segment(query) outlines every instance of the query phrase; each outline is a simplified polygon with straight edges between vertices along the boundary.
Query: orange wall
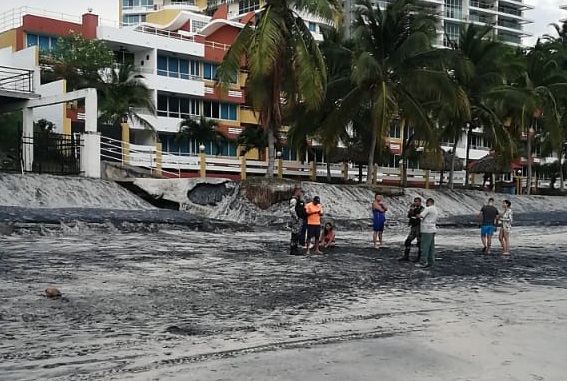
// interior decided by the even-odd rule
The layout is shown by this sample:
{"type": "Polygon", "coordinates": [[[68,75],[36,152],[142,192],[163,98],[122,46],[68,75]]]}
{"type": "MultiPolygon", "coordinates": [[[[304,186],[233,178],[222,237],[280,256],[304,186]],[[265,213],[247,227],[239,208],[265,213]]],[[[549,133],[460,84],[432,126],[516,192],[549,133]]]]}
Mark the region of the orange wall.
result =
{"type": "MultiPolygon", "coordinates": [[[[231,45],[236,38],[241,29],[229,25],[225,25],[210,35],[206,37],[206,41],[214,42],[227,45],[231,45]]],[[[220,47],[213,48],[209,44],[205,44],[205,60],[213,62],[221,62],[223,58],[226,53],[226,51],[220,47]]]]}
{"type": "Polygon", "coordinates": [[[70,30],[81,34],[83,28],[81,24],[74,23],[46,18],[33,15],[23,15],[23,30],[31,32],[37,32],[50,35],[60,36],[69,34],[70,30]]]}

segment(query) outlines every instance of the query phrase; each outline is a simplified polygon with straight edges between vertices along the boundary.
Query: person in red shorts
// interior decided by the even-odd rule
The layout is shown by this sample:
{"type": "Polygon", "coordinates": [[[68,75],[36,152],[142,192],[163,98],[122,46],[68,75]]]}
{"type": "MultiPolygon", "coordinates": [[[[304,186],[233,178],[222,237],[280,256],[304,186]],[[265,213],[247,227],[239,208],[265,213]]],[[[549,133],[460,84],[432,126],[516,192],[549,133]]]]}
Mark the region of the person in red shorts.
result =
{"type": "MultiPolygon", "coordinates": [[[[314,238],[314,254],[323,254],[319,249],[319,241],[321,233],[321,217],[323,214],[322,206],[320,202],[320,196],[315,196],[312,202],[309,202],[305,207],[307,215],[307,241],[305,242],[310,242],[311,238],[314,238]]],[[[306,253],[306,254],[310,254],[309,245],[306,253]]]]}

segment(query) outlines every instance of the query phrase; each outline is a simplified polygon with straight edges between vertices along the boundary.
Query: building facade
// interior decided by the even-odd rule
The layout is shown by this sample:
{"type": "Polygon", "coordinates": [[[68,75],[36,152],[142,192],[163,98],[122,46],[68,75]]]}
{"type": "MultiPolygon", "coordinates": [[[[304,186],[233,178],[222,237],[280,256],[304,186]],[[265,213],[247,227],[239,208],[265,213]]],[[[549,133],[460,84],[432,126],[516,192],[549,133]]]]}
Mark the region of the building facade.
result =
{"type": "MultiPolygon", "coordinates": [[[[421,5],[432,13],[439,16],[439,21],[437,33],[437,45],[448,47],[458,39],[461,30],[469,23],[473,23],[481,25],[493,25],[496,38],[506,43],[517,46],[522,45],[522,39],[531,35],[524,30],[524,26],[532,21],[525,17],[524,13],[534,7],[526,4],[524,0],[420,0],[421,5]]],[[[351,14],[355,7],[356,0],[344,0],[345,21],[353,19],[351,14]]],[[[377,0],[373,2],[383,8],[387,6],[389,0],[377,0]]]]}
{"type": "MultiPolygon", "coordinates": [[[[102,23],[96,14],[88,13],[74,21],[63,20],[36,14],[25,14],[13,28],[0,32],[0,48],[10,46],[16,51],[28,46],[37,46],[46,53],[59,37],[73,31],[81,34],[86,38],[95,38],[105,41],[119,60],[132,62],[144,76],[157,109],[156,116],[143,115],[156,130],[163,153],[184,156],[196,155],[202,142],[190,141],[179,141],[176,137],[181,121],[186,118],[197,118],[201,116],[217,120],[220,132],[235,140],[246,125],[258,125],[257,117],[245,103],[246,72],[235,73],[234,83],[225,91],[220,91],[214,83],[216,71],[225,54],[243,26],[261,6],[258,1],[243,2],[222,5],[210,16],[199,10],[206,5],[193,2],[143,2],[135,1],[121,1],[123,14],[132,14],[139,9],[144,12],[145,22],[120,28],[115,26],[102,23]]],[[[464,26],[468,17],[481,11],[491,15],[496,22],[505,20],[501,13],[510,12],[508,4],[519,13],[528,7],[519,1],[494,1],[496,8],[486,8],[486,3],[460,2],[458,6],[449,6],[448,1],[425,1],[442,13],[452,9],[442,21],[446,25],[464,26]]],[[[475,160],[487,155],[490,149],[484,139],[481,131],[471,131],[468,137],[462,138],[457,147],[457,154],[461,159],[466,156],[467,139],[470,138],[470,159],[475,160]]],[[[149,146],[155,144],[155,134],[134,122],[115,137],[136,146],[149,146]]],[[[398,167],[401,156],[404,133],[397,124],[393,123],[386,140],[392,154],[389,166],[398,167]]],[[[74,122],[80,122],[81,112],[68,106],[59,130],[70,134],[74,122]]],[[[221,148],[220,156],[239,157],[239,147],[233,142],[226,142],[221,148]]],[[[306,23],[316,38],[321,38],[320,31],[321,20],[305,19],[306,23]]],[[[296,160],[296,155],[293,149],[282,147],[282,158],[288,160],[296,160]]],[[[217,154],[216,147],[210,142],[205,145],[205,153],[217,154]]],[[[452,149],[453,141],[442,142],[442,147],[446,150],[452,149]]],[[[262,158],[262,153],[251,151],[248,158],[262,158]]],[[[448,36],[439,34],[440,42],[448,36]]],[[[499,30],[506,31],[504,25],[499,30]]]]}

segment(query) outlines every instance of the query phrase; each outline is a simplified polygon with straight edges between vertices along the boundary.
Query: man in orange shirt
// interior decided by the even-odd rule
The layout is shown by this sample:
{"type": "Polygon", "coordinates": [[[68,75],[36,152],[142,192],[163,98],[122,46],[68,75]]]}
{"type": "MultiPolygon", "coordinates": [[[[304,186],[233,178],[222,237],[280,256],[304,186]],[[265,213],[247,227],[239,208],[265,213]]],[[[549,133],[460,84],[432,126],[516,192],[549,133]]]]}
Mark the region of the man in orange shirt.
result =
{"type": "MultiPolygon", "coordinates": [[[[319,196],[315,196],[312,202],[308,203],[305,207],[307,215],[307,243],[310,242],[311,238],[314,238],[314,254],[323,254],[319,249],[319,239],[321,232],[321,223],[320,218],[323,214],[322,207],[319,196]]],[[[308,247],[306,254],[310,254],[309,245],[308,247]]]]}

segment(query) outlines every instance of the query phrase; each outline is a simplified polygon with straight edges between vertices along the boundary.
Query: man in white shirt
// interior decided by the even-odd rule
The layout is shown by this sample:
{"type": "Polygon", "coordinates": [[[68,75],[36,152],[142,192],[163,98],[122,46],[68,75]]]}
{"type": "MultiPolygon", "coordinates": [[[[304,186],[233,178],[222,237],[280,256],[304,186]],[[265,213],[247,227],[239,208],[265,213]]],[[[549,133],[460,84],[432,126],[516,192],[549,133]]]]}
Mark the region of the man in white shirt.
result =
{"type": "Polygon", "coordinates": [[[428,268],[432,267],[435,262],[435,243],[436,225],[438,217],[438,212],[434,204],[434,200],[432,198],[428,198],[426,202],[426,206],[421,214],[420,213],[417,217],[421,219],[421,250],[422,254],[420,263],[416,264],[417,267],[428,268]]]}

